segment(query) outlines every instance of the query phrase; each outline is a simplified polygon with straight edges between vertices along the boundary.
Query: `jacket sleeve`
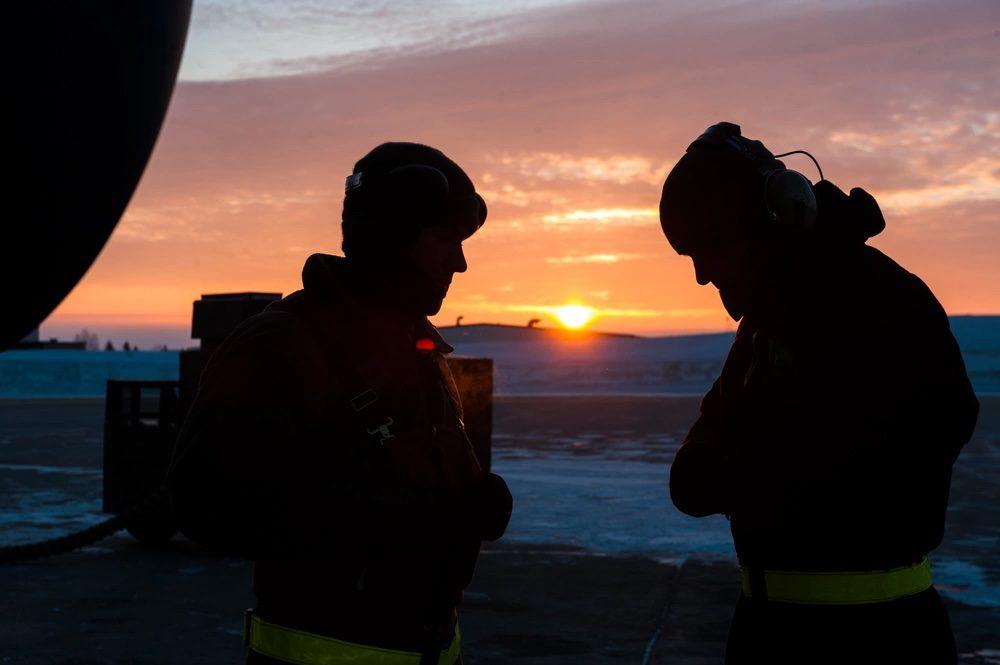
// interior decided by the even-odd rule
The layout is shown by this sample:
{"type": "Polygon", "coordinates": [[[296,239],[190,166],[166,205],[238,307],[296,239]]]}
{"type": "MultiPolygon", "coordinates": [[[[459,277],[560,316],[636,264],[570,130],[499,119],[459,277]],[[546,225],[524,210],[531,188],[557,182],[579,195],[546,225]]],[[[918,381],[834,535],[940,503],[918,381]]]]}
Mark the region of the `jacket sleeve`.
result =
{"type": "Polygon", "coordinates": [[[895,357],[895,372],[906,379],[899,384],[900,402],[909,418],[901,427],[909,441],[918,442],[920,456],[934,463],[954,464],[962,447],[971,439],[978,418],[979,404],[970,381],[959,346],[951,331],[949,320],[943,308],[923,282],[914,276],[910,276],[912,288],[908,304],[908,329],[899,331],[899,352],[895,357]]]}
{"type": "Polygon", "coordinates": [[[724,386],[732,382],[734,377],[745,372],[750,350],[750,340],[742,327],[733,342],[720,376],[702,400],[699,417],[686,436],[671,465],[669,483],[671,499],[677,508],[686,514],[698,517],[719,513],[730,514],[739,491],[739,484],[746,471],[741,471],[743,451],[739,448],[737,435],[733,430],[733,414],[727,412],[724,396],[724,386]]]}
{"type": "Polygon", "coordinates": [[[669,483],[671,499],[677,508],[686,514],[698,517],[728,512],[732,497],[734,468],[732,459],[722,444],[723,428],[717,403],[719,399],[719,387],[717,381],[703,400],[699,417],[686,436],[671,465],[669,483]]]}
{"type": "Polygon", "coordinates": [[[351,494],[348,466],[320,429],[325,366],[308,329],[290,313],[266,312],[243,323],[213,356],[203,374],[197,396],[180,435],[167,483],[184,532],[195,541],[228,553],[256,559],[330,547],[330,533],[347,542],[357,535],[357,518],[348,498],[351,494]]]}

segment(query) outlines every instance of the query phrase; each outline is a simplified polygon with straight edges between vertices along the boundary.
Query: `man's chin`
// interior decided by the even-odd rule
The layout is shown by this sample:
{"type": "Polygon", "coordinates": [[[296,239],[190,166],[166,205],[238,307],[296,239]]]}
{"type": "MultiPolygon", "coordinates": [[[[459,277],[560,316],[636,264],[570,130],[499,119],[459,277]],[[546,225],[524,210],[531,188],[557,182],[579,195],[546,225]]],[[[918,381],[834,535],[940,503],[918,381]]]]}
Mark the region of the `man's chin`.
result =
{"type": "Polygon", "coordinates": [[[745,308],[739,300],[731,296],[720,290],[720,298],[725,309],[731,318],[735,321],[740,321],[743,317],[745,313],[745,308]]]}
{"type": "Polygon", "coordinates": [[[433,316],[439,313],[443,305],[444,297],[443,295],[439,297],[433,297],[426,299],[423,304],[422,311],[425,316],[433,316]]]}

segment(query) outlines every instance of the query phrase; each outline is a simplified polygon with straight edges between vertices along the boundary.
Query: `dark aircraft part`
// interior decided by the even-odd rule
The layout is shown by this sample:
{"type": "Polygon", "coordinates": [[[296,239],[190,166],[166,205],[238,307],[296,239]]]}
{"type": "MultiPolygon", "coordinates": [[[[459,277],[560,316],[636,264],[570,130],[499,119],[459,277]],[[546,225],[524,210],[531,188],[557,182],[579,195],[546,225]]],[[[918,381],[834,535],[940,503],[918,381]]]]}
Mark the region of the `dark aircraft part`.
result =
{"type": "Polygon", "coordinates": [[[191,11],[191,0],[46,0],[42,2],[21,1],[5,8],[5,42],[15,47],[4,60],[3,156],[7,164],[3,188],[3,240],[0,244],[0,282],[7,290],[8,302],[0,319],[0,351],[10,347],[46,318],[80,280],[100,252],[128,204],[148,160],[161,127],[179,67],[191,11]]]}

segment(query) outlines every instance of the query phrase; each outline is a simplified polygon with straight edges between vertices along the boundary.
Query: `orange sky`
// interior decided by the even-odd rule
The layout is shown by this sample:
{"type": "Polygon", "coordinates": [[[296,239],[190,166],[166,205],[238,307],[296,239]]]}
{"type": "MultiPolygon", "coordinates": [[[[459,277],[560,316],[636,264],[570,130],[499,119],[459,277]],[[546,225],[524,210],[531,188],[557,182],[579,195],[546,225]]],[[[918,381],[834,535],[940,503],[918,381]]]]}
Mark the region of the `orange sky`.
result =
{"type": "MultiPolygon", "coordinates": [[[[655,211],[663,178],[689,142],[713,121],[733,120],[776,152],[804,148],[817,155],[828,178],[844,188],[863,186],[880,199],[889,228],[873,242],[926,281],[951,313],[1000,313],[1000,230],[1000,25],[1000,5],[989,1],[884,4],[797,2],[734,4],[728,9],[667,10],[664,3],[627,1],[571,2],[498,18],[476,18],[477,38],[434,41],[431,36],[416,48],[372,48],[259,68],[259,77],[208,81],[187,63],[149,167],[119,227],[90,272],[43,327],[44,332],[137,325],[176,330],[189,322],[191,302],[203,293],[254,290],[293,291],[305,256],[314,251],[338,252],[343,179],[359,156],[383,140],[417,140],[441,148],[467,169],[491,207],[487,226],[467,243],[470,271],[459,277],[436,323],[495,321],[521,324],[536,316],[552,322],[551,308],[572,301],[598,309],[594,328],[646,333],[725,329],[727,322],[714,289],[697,287],[689,261],[672,254],[660,231],[655,211]]],[[[195,18],[187,55],[202,53],[212,26],[195,18]]],[[[352,19],[375,34],[393,18],[378,14],[352,19]]],[[[792,159],[787,163],[815,179],[811,163],[792,159]]]]}

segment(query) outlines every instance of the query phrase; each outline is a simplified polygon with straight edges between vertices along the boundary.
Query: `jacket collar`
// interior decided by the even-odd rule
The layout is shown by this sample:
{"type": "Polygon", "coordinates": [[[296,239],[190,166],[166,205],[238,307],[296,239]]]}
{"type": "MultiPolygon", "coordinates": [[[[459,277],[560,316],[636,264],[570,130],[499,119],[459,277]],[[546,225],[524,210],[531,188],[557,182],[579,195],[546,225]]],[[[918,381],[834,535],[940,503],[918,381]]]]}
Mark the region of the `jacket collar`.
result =
{"type": "Polygon", "coordinates": [[[447,355],[454,352],[454,348],[445,341],[437,329],[425,316],[417,323],[417,330],[420,336],[428,338],[434,342],[436,351],[442,354],[447,355]]]}

